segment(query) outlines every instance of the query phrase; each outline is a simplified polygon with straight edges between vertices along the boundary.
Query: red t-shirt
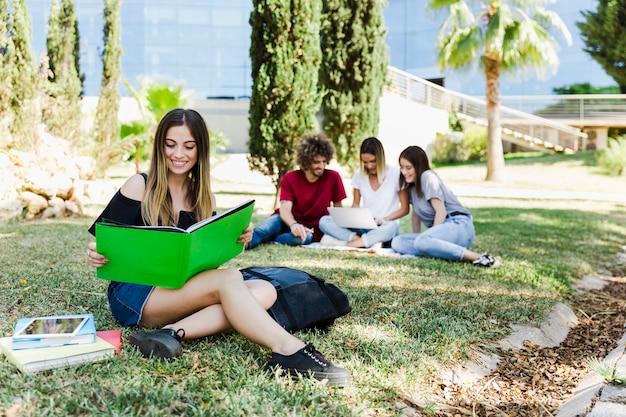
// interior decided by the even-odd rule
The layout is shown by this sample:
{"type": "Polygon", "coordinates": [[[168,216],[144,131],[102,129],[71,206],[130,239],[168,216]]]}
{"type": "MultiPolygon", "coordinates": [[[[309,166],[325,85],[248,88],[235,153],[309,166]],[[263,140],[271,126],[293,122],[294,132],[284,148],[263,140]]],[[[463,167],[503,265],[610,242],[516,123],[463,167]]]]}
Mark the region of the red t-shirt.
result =
{"type": "Polygon", "coordinates": [[[281,180],[280,187],[280,200],[293,202],[292,213],[296,221],[307,227],[314,228],[314,241],[319,241],[323,235],[318,226],[321,217],[328,214],[327,208],[333,203],[338,203],[347,197],[342,180],[338,172],[326,169],[321,177],[316,182],[309,182],[306,178],[304,171],[298,169],[286,173],[281,180]]]}

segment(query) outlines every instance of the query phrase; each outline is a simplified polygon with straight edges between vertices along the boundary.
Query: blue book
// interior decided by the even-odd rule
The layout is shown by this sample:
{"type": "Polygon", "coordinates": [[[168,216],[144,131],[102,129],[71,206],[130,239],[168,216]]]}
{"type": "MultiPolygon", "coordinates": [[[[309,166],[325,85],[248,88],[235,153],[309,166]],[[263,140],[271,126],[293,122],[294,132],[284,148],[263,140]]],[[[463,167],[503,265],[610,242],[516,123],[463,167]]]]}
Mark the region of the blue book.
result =
{"type": "Polygon", "coordinates": [[[19,319],[16,324],[12,338],[12,349],[16,350],[53,347],[67,345],[95,343],[96,339],[96,330],[94,318],[92,314],[79,314],[75,315],[61,315],[19,319]]]}

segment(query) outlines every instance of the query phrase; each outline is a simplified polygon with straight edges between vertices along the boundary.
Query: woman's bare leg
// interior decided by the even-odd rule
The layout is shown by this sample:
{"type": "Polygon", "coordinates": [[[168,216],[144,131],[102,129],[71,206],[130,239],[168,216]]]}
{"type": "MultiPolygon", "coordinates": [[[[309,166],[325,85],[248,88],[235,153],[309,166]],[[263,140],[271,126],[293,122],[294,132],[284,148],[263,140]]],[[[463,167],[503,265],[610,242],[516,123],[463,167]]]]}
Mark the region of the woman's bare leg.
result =
{"type": "Polygon", "coordinates": [[[182,288],[176,289],[156,288],[147,301],[143,311],[142,324],[148,326],[162,325],[175,329],[184,329],[186,338],[203,337],[226,330],[231,327],[250,340],[283,355],[290,355],[305,346],[303,342],[291,335],[273,320],[265,310],[274,302],[276,296],[271,284],[265,282],[252,284],[244,282],[240,272],[234,269],[219,269],[201,272],[186,283],[182,288]]]}

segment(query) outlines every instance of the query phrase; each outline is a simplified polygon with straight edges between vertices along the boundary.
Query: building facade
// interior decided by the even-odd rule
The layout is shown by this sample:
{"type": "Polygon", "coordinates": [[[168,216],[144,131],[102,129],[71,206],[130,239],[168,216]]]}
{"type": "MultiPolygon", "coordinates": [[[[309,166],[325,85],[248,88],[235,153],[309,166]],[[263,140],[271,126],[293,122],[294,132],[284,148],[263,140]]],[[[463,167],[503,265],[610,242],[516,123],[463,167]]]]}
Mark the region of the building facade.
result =
{"type": "MultiPolygon", "coordinates": [[[[181,82],[192,92],[194,98],[244,98],[250,96],[251,84],[249,51],[250,45],[250,30],[249,19],[252,7],[249,0],[123,0],[121,7],[123,56],[122,57],[123,78],[136,87],[141,77],[152,77],[181,82]]],[[[427,10],[427,0],[389,0],[384,15],[388,33],[386,38],[391,65],[420,77],[439,81],[449,88],[469,95],[480,96],[484,94],[484,77],[480,72],[466,73],[450,72],[442,73],[435,65],[435,38],[444,15],[427,10]]],[[[540,80],[531,76],[522,80],[503,75],[501,95],[526,95],[551,94],[553,88],[578,83],[588,82],[595,86],[616,85],[598,64],[582,51],[582,42],[575,22],[582,20],[581,10],[594,10],[598,0],[560,0],[548,6],[562,17],[572,35],[574,44],[568,47],[561,39],[560,64],[557,74],[546,80],[540,80]]],[[[101,68],[103,0],[75,0],[81,40],[81,69],[85,74],[85,95],[92,96],[99,94],[101,68]]],[[[33,47],[37,60],[45,50],[45,41],[51,0],[26,0],[33,26],[33,47]]]]}

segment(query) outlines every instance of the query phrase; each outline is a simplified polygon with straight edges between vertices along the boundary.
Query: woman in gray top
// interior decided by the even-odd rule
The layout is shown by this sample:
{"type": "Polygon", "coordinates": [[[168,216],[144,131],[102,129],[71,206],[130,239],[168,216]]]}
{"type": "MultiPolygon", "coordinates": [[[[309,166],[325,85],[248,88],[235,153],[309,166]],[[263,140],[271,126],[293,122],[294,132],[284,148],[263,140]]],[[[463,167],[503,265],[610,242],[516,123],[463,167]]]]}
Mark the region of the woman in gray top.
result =
{"type": "Polygon", "coordinates": [[[401,173],[400,180],[400,188],[409,190],[411,204],[413,208],[412,223],[413,233],[399,235],[392,240],[391,247],[398,253],[470,262],[477,266],[488,267],[496,267],[501,264],[493,257],[487,253],[481,254],[469,250],[475,235],[475,231],[470,212],[462,205],[451,191],[430,167],[428,158],[423,149],[417,146],[410,146],[401,152],[399,159],[401,173]],[[421,232],[421,223],[428,227],[427,231],[421,232]]]}

